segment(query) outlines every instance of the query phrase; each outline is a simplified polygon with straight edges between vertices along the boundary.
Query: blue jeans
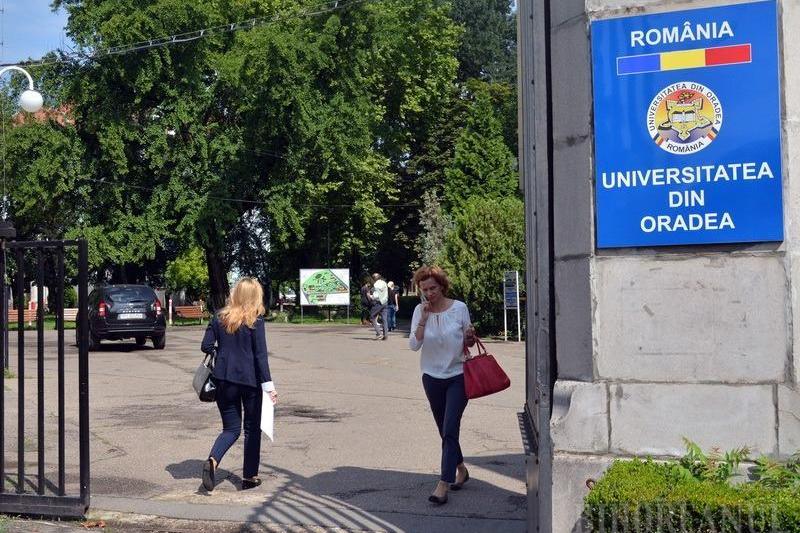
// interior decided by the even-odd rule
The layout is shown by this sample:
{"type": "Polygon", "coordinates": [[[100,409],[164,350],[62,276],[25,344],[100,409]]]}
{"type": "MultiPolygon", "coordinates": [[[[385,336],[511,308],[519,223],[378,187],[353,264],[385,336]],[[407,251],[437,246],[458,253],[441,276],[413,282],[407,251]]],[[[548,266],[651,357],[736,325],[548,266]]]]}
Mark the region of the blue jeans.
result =
{"type": "Polygon", "coordinates": [[[219,463],[229,449],[239,437],[242,429],[242,410],[244,410],[244,448],[243,477],[247,478],[257,476],[260,460],[261,432],[260,428],[262,399],[262,392],[259,388],[241,385],[222,380],[216,380],[217,387],[216,394],[216,401],[223,423],[223,430],[217,438],[209,455],[219,463]]]}
{"type": "Polygon", "coordinates": [[[467,404],[463,374],[445,379],[434,378],[427,374],[423,374],[422,381],[442,442],[441,473],[440,479],[447,483],[455,483],[456,467],[464,461],[459,442],[460,424],[462,416],[467,404]]]}
{"type": "Polygon", "coordinates": [[[396,315],[397,307],[394,305],[388,305],[388,327],[390,331],[396,329],[396,315]]]}

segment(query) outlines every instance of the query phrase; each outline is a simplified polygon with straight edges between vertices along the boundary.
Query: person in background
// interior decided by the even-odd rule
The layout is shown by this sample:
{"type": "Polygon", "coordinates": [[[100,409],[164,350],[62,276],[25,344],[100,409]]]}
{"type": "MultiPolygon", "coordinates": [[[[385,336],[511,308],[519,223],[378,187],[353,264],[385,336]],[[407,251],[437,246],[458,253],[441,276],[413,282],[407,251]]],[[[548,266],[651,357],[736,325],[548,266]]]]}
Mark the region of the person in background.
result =
{"type": "Polygon", "coordinates": [[[388,340],[388,305],[389,295],[388,286],[379,273],[374,273],[372,277],[373,279],[373,286],[371,316],[372,323],[376,333],[375,340],[388,340]],[[380,323],[378,319],[380,316],[380,323]]]}
{"type": "Polygon", "coordinates": [[[213,378],[216,385],[216,401],[224,428],[217,438],[203,467],[202,483],[207,492],[215,488],[215,472],[225,454],[238,438],[242,429],[242,415],[244,411],[244,452],[242,490],[258,487],[262,482],[257,476],[260,462],[262,390],[268,392],[273,403],[277,403],[277,394],[272,380],[268,362],[264,315],[263,289],[260,283],[252,278],[242,278],[233,287],[227,304],[209,324],[201,344],[201,350],[206,353],[216,352],[214,363],[213,378]]]}
{"type": "Polygon", "coordinates": [[[460,490],[469,479],[469,474],[465,465],[459,441],[461,419],[467,404],[463,373],[463,355],[465,346],[475,345],[475,333],[466,304],[447,297],[450,281],[442,268],[424,266],[416,271],[413,280],[422,296],[422,301],[415,309],[413,313],[409,345],[412,350],[421,352],[420,362],[423,386],[442,441],[440,478],[433,492],[428,499],[435,504],[445,504],[448,499],[448,490],[460,490]]]}
{"type": "Polygon", "coordinates": [[[371,325],[370,318],[370,312],[372,305],[372,285],[369,276],[366,276],[363,280],[360,290],[360,299],[362,308],[361,317],[361,325],[371,325]]]}
{"type": "Polygon", "coordinates": [[[396,328],[396,315],[399,308],[399,287],[396,287],[393,281],[389,281],[387,284],[388,288],[388,331],[394,331],[396,328]]]}

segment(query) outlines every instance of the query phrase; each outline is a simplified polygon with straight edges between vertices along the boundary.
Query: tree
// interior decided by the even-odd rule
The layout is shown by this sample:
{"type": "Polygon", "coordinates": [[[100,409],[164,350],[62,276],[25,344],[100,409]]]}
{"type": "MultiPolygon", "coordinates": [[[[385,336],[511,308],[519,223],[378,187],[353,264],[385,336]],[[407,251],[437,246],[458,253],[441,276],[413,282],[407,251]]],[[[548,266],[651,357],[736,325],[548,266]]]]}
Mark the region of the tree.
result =
{"type": "Polygon", "coordinates": [[[427,191],[423,197],[423,206],[419,212],[420,225],[422,226],[422,231],[419,236],[416,248],[420,258],[420,265],[431,265],[436,264],[444,248],[445,240],[453,227],[453,220],[442,209],[440,202],[433,191],[427,191]]]}
{"type": "Polygon", "coordinates": [[[445,185],[444,196],[448,210],[458,210],[467,199],[473,196],[492,198],[500,198],[518,195],[518,176],[513,155],[505,142],[501,121],[496,116],[493,103],[489,92],[485,90],[478,90],[467,113],[466,123],[456,142],[454,156],[449,166],[445,171],[445,185]]]}
{"type": "Polygon", "coordinates": [[[512,9],[513,2],[509,0],[453,0],[453,19],[466,28],[457,54],[459,62],[459,80],[466,81],[471,78],[475,78],[514,84],[516,77],[516,10],[512,9]]]}
{"type": "Polygon", "coordinates": [[[165,276],[168,290],[175,292],[182,289],[186,290],[186,298],[191,301],[205,298],[208,288],[208,270],[206,266],[203,250],[196,246],[183,252],[174,260],[167,264],[165,276]]]}
{"type": "Polygon", "coordinates": [[[209,273],[211,305],[221,306],[227,293],[227,275],[248,240],[242,236],[254,214],[269,242],[269,263],[262,274],[295,273],[298,266],[320,266],[322,260],[355,263],[374,256],[386,217],[382,205],[398,198],[398,178],[391,172],[407,157],[415,124],[422,122],[455,77],[458,29],[448,17],[447,6],[438,0],[390,1],[370,3],[339,2],[337,11],[311,16],[302,12],[313,1],[223,0],[203,3],[190,0],[55,0],[54,6],[69,10],[68,32],[81,49],[89,51],[232,22],[231,13],[239,20],[280,15],[281,21],[238,32],[210,35],[195,41],[70,64],[62,73],[68,79],[65,97],[74,104],[76,128],[93,163],[94,196],[104,207],[82,219],[75,231],[88,237],[95,253],[116,263],[142,263],[156,256],[167,241],[203,248],[209,273]]]}
{"type": "Polygon", "coordinates": [[[440,259],[441,266],[448,272],[451,278],[453,296],[466,302],[478,332],[492,334],[501,330],[503,321],[503,299],[502,280],[503,272],[509,270],[525,271],[525,224],[523,202],[516,198],[499,199],[479,197],[472,197],[466,201],[455,220],[455,228],[446,236],[444,249],[440,259]]]}

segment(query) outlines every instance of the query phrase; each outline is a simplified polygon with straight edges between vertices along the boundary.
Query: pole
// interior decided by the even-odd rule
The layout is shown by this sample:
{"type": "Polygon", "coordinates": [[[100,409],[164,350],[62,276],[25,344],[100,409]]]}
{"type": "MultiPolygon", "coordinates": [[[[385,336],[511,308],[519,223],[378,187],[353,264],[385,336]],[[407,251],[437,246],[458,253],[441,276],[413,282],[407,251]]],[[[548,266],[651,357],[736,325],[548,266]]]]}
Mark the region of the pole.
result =
{"type": "Polygon", "coordinates": [[[515,270],[516,282],[515,286],[516,292],[516,299],[515,297],[516,305],[517,316],[518,338],[518,342],[521,342],[521,315],[520,310],[519,287],[519,272],[515,270]]]}
{"type": "Polygon", "coordinates": [[[171,296],[168,300],[168,313],[169,325],[172,326],[173,324],[173,300],[171,296]]]}
{"type": "Polygon", "coordinates": [[[506,285],[505,272],[503,278],[503,291],[504,313],[504,341],[507,341],[508,328],[507,323],[507,306],[506,289],[506,285]]]}

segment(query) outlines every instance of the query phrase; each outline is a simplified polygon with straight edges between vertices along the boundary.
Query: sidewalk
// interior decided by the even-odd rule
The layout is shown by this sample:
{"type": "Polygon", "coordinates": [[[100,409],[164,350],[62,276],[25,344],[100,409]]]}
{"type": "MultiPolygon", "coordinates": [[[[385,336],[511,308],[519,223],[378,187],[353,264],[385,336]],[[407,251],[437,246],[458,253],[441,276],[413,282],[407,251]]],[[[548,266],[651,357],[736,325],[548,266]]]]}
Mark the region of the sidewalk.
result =
{"type": "MultiPolygon", "coordinates": [[[[449,504],[437,508],[426,500],[438,477],[440,442],[421,386],[417,354],[409,350],[403,333],[393,333],[387,341],[373,341],[374,333],[366,327],[337,325],[301,326],[268,324],[267,333],[271,370],[280,395],[276,416],[276,443],[262,439],[262,487],[244,492],[239,490],[242,454],[241,439],[221,462],[216,490],[207,494],[200,485],[201,464],[220,428],[215,405],[198,402],[191,388],[191,376],[200,360],[199,344],[204,328],[178,328],[169,330],[166,350],[134,349],[133,344],[111,343],[90,354],[92,455],[90,519],[106,519],[115,531],[125,531],[124,518],[133,515],[193,520],[191,531],[207,522],[223,532],[224,522],[267,525],[278,532],[301,526],[301,531],[430,531],[505,532],[524,531],[526,510],[525,465],[516,415],[524,403],[524,347],[516,343],[488,343],[512,379],[512,388],[499,394],[470,402],[462,423],[461,442],[471,479],[463,491],[451,494],[449,504]]],[[[35,407],[35,385],[25,388],[31,410],[35,407]]],[[[77,416],[68,408],[68,439],[77,416]]],[[[55,407],[48,404],[48,425],[53,424],[55,407]]],[[[26,449],[26,462],[35,460],[35,449],[26,449]]],[[[10,398],[16,396],[16,383],[8,382],[10,398]]],[[[73,380],[74,365],[68,360],[68,380],[73,380]]],[[[48,446],[46,457],[55,459],[55,450],[48,446]]],[[[48,372],[48,388],[55,379],[55,372],[48,372]]],[[[13,437],[6,452],[13,455],[13,437]]],[[[68,470],[68,484],[77,478],[68,470]]],[[[6,412],[7,420],[15,420],[13,412],[6,412]]],[[[146,521],[137,525],[146,532],[146,521]]],[[[36,472],[32,462],[26,471],[36,472]]]]}

